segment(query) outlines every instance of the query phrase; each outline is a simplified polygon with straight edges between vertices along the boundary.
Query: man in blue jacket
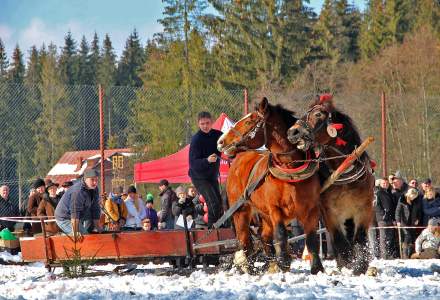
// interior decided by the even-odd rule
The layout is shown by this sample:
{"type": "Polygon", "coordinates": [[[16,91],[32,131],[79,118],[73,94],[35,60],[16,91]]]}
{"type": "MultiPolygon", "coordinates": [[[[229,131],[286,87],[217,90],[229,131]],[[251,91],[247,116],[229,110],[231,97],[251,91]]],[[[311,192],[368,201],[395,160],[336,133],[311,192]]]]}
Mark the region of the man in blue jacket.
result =
{"type": "Polygon", "coordinates": [[[189,174],[193,184],[199,192],[205,198],[208,208],[208,227],[211,227],[220,218],[222,211],[222,203],[218,180],[220,163],[220,153],[217,149],[217,142],[223,132],[212,128],[213,122],[210,112],[200,112],[198,115],[198,125],[200,130],[192,137],[189,153],[189,174]]]}
{"type": "Polygon", "coordinates": [[[74,236],[75,240],[82,240],[82,235],[88,232],[93,222],[93,224],[95,229],[100,232],[102,229],[99,222],[101,212],[99,202],[98,179],[98,175],[96,171],[92,169],[84,171],[83,180],[80,180],[65,192],[56,208],[55,213],[56,222],[60,229],[65,233],[74,236]]]}

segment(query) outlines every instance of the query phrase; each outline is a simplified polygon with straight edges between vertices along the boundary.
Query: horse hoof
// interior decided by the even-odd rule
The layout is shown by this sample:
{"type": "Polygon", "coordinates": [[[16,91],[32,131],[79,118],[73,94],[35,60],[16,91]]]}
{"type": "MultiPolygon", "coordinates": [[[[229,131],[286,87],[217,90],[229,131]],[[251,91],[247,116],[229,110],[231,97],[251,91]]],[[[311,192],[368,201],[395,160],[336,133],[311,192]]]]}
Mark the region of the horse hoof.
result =
{"type": "Polygon", "coordinates": [[[322,265],[318,265],[320,266],[315,266],[311,268],[311,274],[314,275],[318,274],[320,272],[324,273],[325,271],[322,265]]]}
{"type": "Polygon", "coordinates": [[[378,275],[378,271],[376,267],[369,267],[367,270],[366,275],[367,273],[367,277],[368,276],[376,277],[378,275]]]}
{"type": "Polygon", "coordinates": [[[272,261],[270,263],[269,261],[267,272],[268,274],[272,274],[281,272],[281,269],[277,263],[278,262],[272,261]]]}
{"type": "Polygon", "coordinates": [[[241,250],[236,252],[235,253],[233,261],[233,264],[240,270],[244,273],[249,273],[249,263],[244,251],[245,250],[241,250]]]}

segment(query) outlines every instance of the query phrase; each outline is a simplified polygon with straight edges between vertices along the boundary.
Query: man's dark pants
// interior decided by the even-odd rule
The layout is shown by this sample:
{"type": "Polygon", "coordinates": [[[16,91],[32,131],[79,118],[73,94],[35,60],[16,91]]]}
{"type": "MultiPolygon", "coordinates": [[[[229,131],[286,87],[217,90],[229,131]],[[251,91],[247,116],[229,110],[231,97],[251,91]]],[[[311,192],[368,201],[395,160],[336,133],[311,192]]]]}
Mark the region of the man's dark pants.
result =
{"type": "Polygon", "coordinates": [[[218,180],[216,179],[196,179],[192,178],[192,182],[195,187],[200,194],[204,196],[208,207],[208,226],[210,227],[221,217],[222,211],[222,203],[218,180]]]}

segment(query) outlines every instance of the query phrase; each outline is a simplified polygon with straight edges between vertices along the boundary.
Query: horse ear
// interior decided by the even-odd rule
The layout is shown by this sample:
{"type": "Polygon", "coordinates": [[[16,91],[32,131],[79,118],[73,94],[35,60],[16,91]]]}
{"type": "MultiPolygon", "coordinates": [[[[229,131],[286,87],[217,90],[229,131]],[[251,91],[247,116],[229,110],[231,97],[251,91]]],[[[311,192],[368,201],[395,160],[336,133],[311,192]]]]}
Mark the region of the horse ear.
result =
{"type": "Polygon", "coordinates": [[[268,106],[269,102],[267,98],[266,97],[262,97],[264,98],[259,102],[257,106],[257,110],[262,114],[264,115],[266,113],[268,106]]]}

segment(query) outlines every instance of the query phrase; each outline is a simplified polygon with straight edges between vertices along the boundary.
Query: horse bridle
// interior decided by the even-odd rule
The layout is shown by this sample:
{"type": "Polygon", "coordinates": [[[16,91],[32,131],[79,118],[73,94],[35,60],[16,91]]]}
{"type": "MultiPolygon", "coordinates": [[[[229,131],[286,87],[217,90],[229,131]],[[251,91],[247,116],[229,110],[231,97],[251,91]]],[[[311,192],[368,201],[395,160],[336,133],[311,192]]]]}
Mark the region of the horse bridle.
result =
{"type": "Polygon", "coordinates": [[[317,104],[308,110],[305,115],[306,119],[307,120],[300,119],[296,121],[296,125],[297,124],[302,127],[309,133],[309,137],[308,138],[312,141],[316,140],[315,139],[315,134],[325,126],[329,126],[333,123],[332,116],[331,112],[327,109],[321,104],[317,104]],[[309,123],[310,115],[316,108],[322,108],[322,110],[326,111],[328,114],[326,121],[320,123],[319,126],[312,128],[309,123]]]}
{"type": "Polygon", "coordinates": [[[247,132],[243,134],[233,127],[229,128],[234,134],[240,138],[238,141],[232,143],[227,147],[224,149],[227,150],[233,147],[237,149],[244,150],[250,149],[246,146],[240,146],[241,143],[244,143],[249,140],[254,138],[259,130],[263,127],[264,136],[264,140],[263,145],[266,145],[267,142],[266,123],[265,117],[259,112],[257,112],[258,120],[256,124],[247,132]]]}

